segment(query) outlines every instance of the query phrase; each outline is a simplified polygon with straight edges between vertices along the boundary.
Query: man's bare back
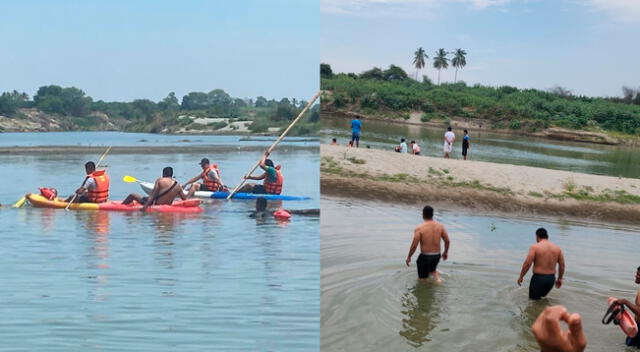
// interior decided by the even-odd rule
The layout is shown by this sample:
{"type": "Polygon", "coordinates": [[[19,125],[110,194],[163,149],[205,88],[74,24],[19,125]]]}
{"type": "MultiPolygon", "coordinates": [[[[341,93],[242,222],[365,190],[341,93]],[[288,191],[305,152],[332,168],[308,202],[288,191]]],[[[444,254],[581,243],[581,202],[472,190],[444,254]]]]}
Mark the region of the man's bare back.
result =
{"type": "Polygon", "coordinates": [[[436,282],[441,282],[439,275],[436,269],[441,257],[443,260],[447,260],[450,243],[448,235],[443,225],[433,219],[434,209],[429,206],[425,206],[423,210],[423,218],[424,222],[415,228],[413,237],[409,252],[406,261],[406,265],[409,266],[413,255],[419,244],[421,252],[416,262],[418,276],[421,280],[425,280],[432,275],[436,282]],[[440,242],[443,241],[445,245],[444,251],[441,256],[441,249],[440,242]]]}
{"type": "Polygon", "coordinates": [[[172,178],[168,177],[161,177],[156,180],[153,191],[151,195],[155,200],[155,205],[168,205],[172,204],[173,200],[178,197],[182,199],[186,199],[183,193],[183,190],[180,184],[172,178]],[[167,194],[162,194],[171,188],[175,183],[175,185],[167,194]],[[159,198],[158,195],[162,195],[159,198]]]}
{"type": "Polygon", "coordinates": [[[533,268],[533,273],[540,274],[556,274],[556,265],[564,261],[563,255],[560,247],[546,240],[537,243],[531,246],[530,251],[533,251],[534,255],[533,268]]]}
{"type": "MultiPolygon", "coordinates": [[[[441,239],[447,242],[449,241],[447,232],[442,224],[434,220],[428,220],[417,226],[414,232],[415,236],[419,236],[420,249],[422,253],[440,253],[441,249],[441,239]]],[[[442,259],[446,260],[446,252],[442,259]]]]}

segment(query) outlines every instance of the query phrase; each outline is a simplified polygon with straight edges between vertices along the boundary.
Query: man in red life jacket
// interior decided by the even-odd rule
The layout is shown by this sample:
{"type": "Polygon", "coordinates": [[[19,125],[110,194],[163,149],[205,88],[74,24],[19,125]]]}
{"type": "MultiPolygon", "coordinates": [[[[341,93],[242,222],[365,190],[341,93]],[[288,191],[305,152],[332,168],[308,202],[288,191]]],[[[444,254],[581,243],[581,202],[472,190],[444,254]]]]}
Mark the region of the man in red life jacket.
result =
{"type": "Polygon", "coordinates": [[[275,167],[272,160],[268,159],[269,153],[266,151],[262,158],[259,166],[266,172],[259,176],[245,176],[245,179],[258,180],[264,180],[262,185],[258,184],[246,184],[237,191],[243,193],[266,194],[281,194],[284,179],[279,167],[275,167]]]}
{"type": "Polygon", "coordinates": [[[208,158],[203,158],[199,164],[203,170],[198,175],[186,182],[182,187],[186,189],[189,184],[190,186],[187,198],[192,198],[196,191],[208,191],[212,192],[221,191],[225,191],[229,188],[222,182],[220,171],[218,168],[217,164],[211,164],[208,158]],[[203,183],[194,183],[202,178],[203,183]]]}
{"type": "MultiPolygon", "coordinates": [[[[85,170],[87,175],[81,187],[76,190],[77,198],[76,196],[74,202],[82,203],[86,202],[91,203],[102,203],[108,200],[110,182],[105,170],[96,170],[96,166],[94,162],[90,161],[85,164],[85,170]]],[[[69,202],[74,198],[73,194],[64,201],[69,202]]]]}

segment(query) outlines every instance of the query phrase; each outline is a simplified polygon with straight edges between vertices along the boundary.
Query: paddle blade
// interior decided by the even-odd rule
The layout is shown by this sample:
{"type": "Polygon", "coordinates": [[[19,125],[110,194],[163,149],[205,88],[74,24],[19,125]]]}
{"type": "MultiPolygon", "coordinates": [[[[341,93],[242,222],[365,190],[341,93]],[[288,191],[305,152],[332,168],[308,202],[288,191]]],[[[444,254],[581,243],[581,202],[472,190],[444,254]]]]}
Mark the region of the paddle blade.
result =
{"type": "Polygon", "coordinates": [[[23,197],[21,199],[16,202],[13,206],[14,208],[18,208],[22,206],[25,203],[26,199],[27,198],[23,197]]]}
{"type": "Polygon", "coordinates": [[[139,181],[135,178],[131,176],[127,175],[125,175],[122,180],[127,183],[130,183],[137,182],[139,181]]]}

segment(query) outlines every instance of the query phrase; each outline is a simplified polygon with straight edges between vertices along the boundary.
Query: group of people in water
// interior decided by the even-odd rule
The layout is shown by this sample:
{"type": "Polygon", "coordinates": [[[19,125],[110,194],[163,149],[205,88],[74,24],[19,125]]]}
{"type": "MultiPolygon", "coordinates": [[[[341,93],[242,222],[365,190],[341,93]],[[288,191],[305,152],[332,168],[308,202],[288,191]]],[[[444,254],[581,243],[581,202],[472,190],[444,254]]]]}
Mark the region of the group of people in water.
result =
{"type": "MultiPolygon", "coordinates": [[[[219,166],[206,158],[202,158],[199,164],[201,171],[195,176],[181,185],[174,177],[174,169],[169,166],[163,168],[161,177],[156,180],[152,190],[148,196],[135,193],[131,193],[123,200],[121,204],[130,204],[136,202],[142,205],[142,212],[152,205],[171,205],[176,198],[184,200],[194,197],[196,191],[229,192],[229,187],[223,182],[219,166]]],[[[90,161],[85,164],[85,171],[86,175],[81,186],[69,197],[64,202],[93,203],[100,203],[107,202],[109,198],[110,179],[105,170],[97,170],[94,162],[90,161]]],[[[258,166],[264,171],[260,176],[245,176],[245,179],[256,180],[263,180],[262,184],[247,183],[236,191],[242,193],[267,194],[280,194],[284,183],[284,178],[280,169],[280,165],[276,166],[269,157],[269,153],[265,151],[258,166]]]]}
{"type": "MultiPolygon", "coordinates": [[[[533,300],[539,300],[548,295],[554,286],[558,289],[562,287],[565,270],[565,261],[563,253],[560,247],[549,240],[549,235],[546,229],[538,228],[535,233],[535,243],[530,247],[521,269],[517,284],[522,285],[525,276],[532,267],[532,275],[529,285],[529,298],[533,300]]],[[[585,349],[587,341],[583,333],[580,315],[576,313],[570,315],[564,306],[552,306],[545,309],[536,320],[531,328],[543,352],[581,352],[585,349]],[[561,320],[569,325],[569,331],[563,331],[560,324],[561,320]]],[[[418,277],[420,281],[426,281],[430,276],[435,283],[442,283],[437,268],[440,260],[448,260],[450,245],[449,236],[443,224],[433,219],[434,209],[430,206],[425,206],[422,211],[423,222],[415,228],[413,237],[405,263],[410,267],[411,259],[419,245],[420,253],[416,261],[418,277]],[[444,243],[444,251],[441,250],[444,243]]],[[[612,304],[623,305],[635,314],[635,321],[640,324],[640,290],[638,290],[634,302],[624,299],[619,299],[612,304]]],[[[626,338],[626,345],[640,348],[640,336],[626,338]]],[[[640,267],[638,267],[635,276],[635,283],[640,285],[640,267]]]]}
{"type": "MultiPolygon", "coordinates": [[[[410,145],[407,145],[405,137],[400,139],[400,144],[395,147],[394,150],[399,153],[406,154],[421,155],[421,148],[415,140],[410,141],[410,145]]],[[[351,138],[347,145],[349,147],[359,147],[360,138],[362,129],[362,123],[357,115],[351,122],[351,129],[352,131],[351,138]]],[[[444,158],[450,158],[456,138],[455,134],[449,125],[444,135],[444,141],[443,148],[444,158]]],[[[464,129],[464,135],[462,141],[462,155],[464,160],[467,160],[468,152],[470,148],[470,137],[467,129],[464,129]]],[[[331,145],[338,145],[337,139],[333,137],[331,145]]]]}

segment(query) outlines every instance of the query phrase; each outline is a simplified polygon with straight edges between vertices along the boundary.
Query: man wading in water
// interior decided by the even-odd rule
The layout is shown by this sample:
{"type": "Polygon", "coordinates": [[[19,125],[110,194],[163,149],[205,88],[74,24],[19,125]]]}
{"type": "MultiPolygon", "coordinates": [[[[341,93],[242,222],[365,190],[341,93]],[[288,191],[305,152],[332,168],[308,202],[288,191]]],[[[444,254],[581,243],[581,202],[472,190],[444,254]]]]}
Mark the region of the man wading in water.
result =
{"type": "Polygon", "coordinates": [[[548,233],[543,227],[536,230],[536,243],[530,247],[527,257],[523,264],[519,279],[517,281],[518,285],[521,285],[525,275],[533,263],[533,275],[530,282],[529,291],[529,299],[538,300],[547,295],[550,291],[555,283],[556,288],[562,287],[562,282],[565,269],[565,264],[563,254],[560,248],[548,240],[548,233]],[[557,281],[555,277],[557,263],[559,267],[559,273],[557,281]]]}
{"type": "Polygon", "coordinates": [[[436,269],[441,257],[447,261],[450,244],[448,234],[443,224],[433,220],[434,209],[429,206],[425,206],[423,210],[423,216],[424,222],[415,229],[413,239],[406,261],[406,265],[409,266],[413,255],[420,243],[421,252],[416,262],[418,274],[421,281],[424,281],[431,275],[438,284],[442,282],[436,269]],[[443,241],[445,248],[441,256],[441,241],[443,241]]]}

